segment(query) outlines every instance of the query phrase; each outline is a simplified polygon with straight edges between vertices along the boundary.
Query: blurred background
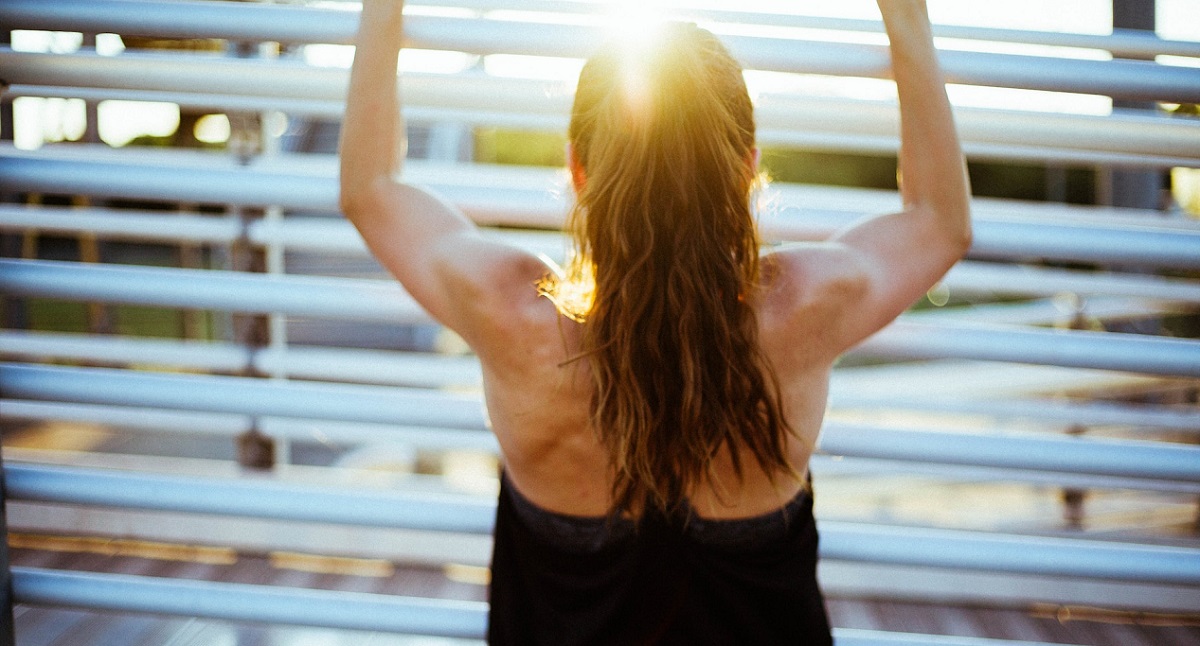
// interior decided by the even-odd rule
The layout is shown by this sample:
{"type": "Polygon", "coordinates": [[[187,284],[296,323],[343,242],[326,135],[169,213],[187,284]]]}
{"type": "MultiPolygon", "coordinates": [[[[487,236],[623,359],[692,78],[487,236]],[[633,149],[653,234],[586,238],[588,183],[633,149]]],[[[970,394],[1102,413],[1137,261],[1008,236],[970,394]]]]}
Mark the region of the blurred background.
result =
{"type": "MultiPolygon", "coordinates": [[[[0,76],[7,84],[0,107],[0,356],[0,410],[17,644],[420,644],[470,639],[481,605],[453,630],[300,628],[266,608],[253,616],[131,602],[129,607],[69,598],[73,580],[40,597],[31,592],[54,570],[483,602],[490,545],[485,522],[500,468],[480,403],[478,367],[462,341],[427,318],[371,258],[336,209],[336,142],[358,6],[353,3],[144,0],[38,3],[13,0],[0,5],[0,76]],[[416,521],[406,506],[413,495],[448,503],[416,521]],[[261,508],[230,501],[262,493],[261,508]],[[354,517],[357,498],[380,506],[354,517]],[[316,511],[292,511],[306,498],[316,511]]],[[[896,324],[844,358],[835,371],[828,426],[813,465],[817,511],[827,547],[821,575],[841,644],[863,636],[854,629],[1076,644],[1190,644],[1200,641],[1200,407],[1200,2],[1192,0],[929,1],[975,190],[976,239],[971,255],[896,324]]],[[[576,74],[592,45],[665,16],[691,19],[721,34],[744,65],[756,108],[767,184],[756,201],[765,244],[819,239],[855,217],[896,208],[896,108],[874,1],[686,3],[484,0],[421,0],[408,3],[408,46],[401,58],[410,145],[407,179],[434,187],[497,236],[560,260],[566,250],[559,228],[571,195],[563,173],[566,122],[576,74]]]]}

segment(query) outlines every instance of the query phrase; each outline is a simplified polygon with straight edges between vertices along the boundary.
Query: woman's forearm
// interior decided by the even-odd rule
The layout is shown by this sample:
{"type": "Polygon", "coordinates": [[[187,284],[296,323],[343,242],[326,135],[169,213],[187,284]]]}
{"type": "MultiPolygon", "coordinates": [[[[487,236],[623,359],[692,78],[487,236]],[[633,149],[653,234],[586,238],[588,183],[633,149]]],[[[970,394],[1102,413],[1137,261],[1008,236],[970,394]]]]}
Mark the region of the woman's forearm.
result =
{"type": "Polygon", "coordinates": [[[388,181],[401,170],[406,148],[405,130],[400,111],[397,60],[401,46],[403,1],[399,0],[365,0],[361,17],[341,134],[340,151],[341,204],[348,216],[355,217],[355,207],[381,182],[388,181]]]}
{"type": "Polygon", "coordinates": [[[901,111],[900,154],[901,191],[906,207],[934,220],[937,232],[961,239],[964,249],[970,238],[969,203],[969,183],[940,67],[938,63],[924,0],[879,0],[891,47],[894,78],[897,86],[901,111]]]}

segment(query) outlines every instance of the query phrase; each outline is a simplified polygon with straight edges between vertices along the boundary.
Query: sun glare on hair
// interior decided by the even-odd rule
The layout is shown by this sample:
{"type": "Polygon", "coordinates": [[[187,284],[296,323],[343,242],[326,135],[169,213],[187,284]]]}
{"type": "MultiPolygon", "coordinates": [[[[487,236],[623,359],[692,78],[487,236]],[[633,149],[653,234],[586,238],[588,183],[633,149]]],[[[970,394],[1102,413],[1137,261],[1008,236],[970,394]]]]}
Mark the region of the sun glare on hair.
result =
{"type": "Polygon", "coordinates": [[[667,14],[666,9],[662,0],[615,0],[607,4],[607,27],[610,38],[627,43],[631,50],[644,50],[652,45],[667,14]]]}
{"type": "Polygon", "coordinates": [[[608,4],[607,17],[609,39],[618,43],[622,61],[621,79],[627,108],[631,116],[644,114],[648,107],[650,94],[648,65],[653,60],[652,51],[658,42],[662,26],[667,16],[662,0],[618,0],[608,4]]]}

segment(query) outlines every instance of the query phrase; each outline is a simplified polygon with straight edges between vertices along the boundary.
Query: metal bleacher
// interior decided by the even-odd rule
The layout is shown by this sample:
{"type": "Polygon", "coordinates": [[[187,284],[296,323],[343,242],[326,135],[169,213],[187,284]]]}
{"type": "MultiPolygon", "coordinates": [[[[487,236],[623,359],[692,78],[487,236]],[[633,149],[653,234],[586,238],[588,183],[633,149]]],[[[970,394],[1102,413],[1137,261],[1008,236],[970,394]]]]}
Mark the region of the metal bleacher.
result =
{"type": "MultiPolygon", "coordinates": [[[[219,151],[76,143],[27,150],[0,143],[0,281],[6,325],[0,333],[0,418],[6,437],[2,468],[10,553],[11,597],[1,611],[18,644],[60,645],[20,620],[32,609],[153,615],[471,641],[482,640],[488,606],[478,591],[461,597],[302,587],[281,582],[122,573],[97,566],[55,567],[47,556],[56,540],[138,541],[258,554],[286,551],[423,568],[486,568],[494,504],[496,445],[487,428],[477,363],[372,263],[352,227],[337,215],[336,161],[328,128],[341,114],[348,71],[305,63],[298,53],[305,44],[351,45],[359,14],[349,5],[178,0],[2,0],[0,24],[12,29],[253,43],[220,51],[28,52],[0,45],[4,102],[26,97],[168,102],[187,110],[244,115],[280,114],[314,126],[303,149],[288,150],[279,133],[260,127],[257,148],[219,151]],[[36,301],[138,306],[205,319],[211,333],[152,337],[99,324],[82,331],[30,330],[26,308],[36,301]],[[39,238],[76,239],[80,249],[110,242],[202,251],[203,261],[157,267],[106,257],[72,260],[38,258],[39,238]],[[173,438],[275,448],[277,459],[157,456],[144,446],[173,438]],[[82,439],[37,448],[8,440],[48,429],[77,438],[100,429],[140,449],[87,452],[82,439]],[[448,454],[480,457],[484,472],[459,485],[417,471],[421,460],[448,454]],[[338,447],[340,462],[322,467],[287,464],[306,443],[338,447]],[[391,456],[406,464],[404,474],[378,471],[391,456]]],[[[1161,210],[976,199],[974,248],[937,288],[954,297],[949,305],[911,312],[858,348],[834,372],[828,421],[813,465],[819,502],[826,482],[851,484],[819,506],[823,584],[833,601],[861,599],[976,607],[1100,607],[1129,622],[1149,613],[1176,624],[1179,644],[1200,637],[1200,543],[1195,516],[1200,489],[1200,344],[1193,330],[1200,310],[1200,222],[1161,210]],[[1188,531],[1107,530],[1002,522],[1012,490],[1046,493],[1110,492],[1161,502],[1178,530],[1180,515],[1192,514],[1188,531]],[[998,491],[991,517],[974,525],[892,521],[882,513],[839,512],[833,505],[870,487],[905,489],[946,482],[998,491]],[[1162,321],[1184,322],[1178,337],[1162,321]]],[[[404,77],[406,117],[429,135],[427,153],[406,166],[407,179],[437,189],[495,236],[559,259],[567,190],[560,170],[474,163],[462,136],[477,127],[555,133],[565,128],[572,90],[569,82],[491,75],[479,64],[453,74],[415,73],[404,77]]],[[[945,49],[942,63],[955,84],[1089,94],[1131,101],[1200,104],[1200,69],[1139,60],[1159,54],[1200,59],[1200,44],[1129,32],[1102,36],[938,27],[944,38],[1112,52],[1109,60],[945,49]]],[[[1121,109],[1102,115],[966,107],[955,110],[969,159],[1142,171],[1200,167],[1200,119],[1121,109]]],[[[407,46],[471,54],[580,58],[603,36],[590,2],[423,0],[411,3],[407,46]]],[[[791,75],[885,79],[889,64],[878,23],[710,10],[689,13],[719,31],[750,70],[791,75]],[[754,24],[771,24],[770,36],[754,35],[754,24]],[[860,37],[821,40],[820,31],[860,37]]],[[[762,145],[857,154],[895,154],[897,121],[895,101],[814,96],[783,89],[755,94],[762,145]]],[[[771,186],[761,231],[771,242],[820,239],[852,218],[896,207],[894,192],[781,183],[771,186]]],[[[887,630],[838,625],[837,645],[1029,646],[1042,639],[887,630]]]]}

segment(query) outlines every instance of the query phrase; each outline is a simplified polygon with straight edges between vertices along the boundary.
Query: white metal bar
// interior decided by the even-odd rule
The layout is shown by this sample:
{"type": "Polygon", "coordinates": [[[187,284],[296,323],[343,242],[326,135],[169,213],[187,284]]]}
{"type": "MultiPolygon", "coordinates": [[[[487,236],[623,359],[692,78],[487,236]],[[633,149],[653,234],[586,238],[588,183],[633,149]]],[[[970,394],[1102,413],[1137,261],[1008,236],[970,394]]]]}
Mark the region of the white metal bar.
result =
{"type": "Polygon", "coordinates": [[[1200,494],[1200,483],[1056,472],[925,462],[915,462],[898,460],[835,456],[816,454],[810,459],[809,467],[818,479],[840,476],[871,478],[894,476],[909,478],[914,477],[927,477],[942,483],[1022,483],[1059,489],[1072,488],[1089,491],[1106,490],[1112,491],[1119,490],[1191,495],[1200,494]]]}
{"type": "MultiPolygon", "coordinates": [[[[91,404],[3,399],[3,418],[10,420],[37,421],[68,421],[99,424],[144,431],[197,433],[231,438],[251,428],[251,418],[244,415],[91,404]]],[[[302,420],[278,417],[256,417],[259,429],[266,435],[288,439],[327,442],[346,445],[382,443],[408,445],[431,451],[464,450],[497,454],[498,446],[493,435],[484,431],[374,423],[302,420]]],[[[1141,480],[1144,486],[1150,481],[1141,480]]]]}
{"type": "MultiPolygon", "coordinates": [[[[124,3],[78,2],[61,12],[46,12],[47,7],[35,0],[9,0],[5,19],[18,19],[32,28],[64,29],[68,26],[79,31],[115,31],[113,24],[132,24],[126,31],[131,34],[138,30],[155,35],[167,35],[174,31],[183,38],[199,29],[208,29],[211,35],[248,40],[278,40],[288,42],[335,42],[352,43],[353,13],[331,23],[328,12],[298,11],[299,7],[286,7],[286,13],[274,8],[267,13],[252,9],[233,14],[244,24],[211,21],[213,14],[204,14],[210,20],[204,25],[188,29],[178,25],[177,15],[160,6],[136,6],[137,18],[132,20],[124,3]]],[[[990,41],[1109,51],[1118,56],[1136,58],[1169,55],[1188,57],[1200,57],[1200,43],[1167,39],[1136,30],[1115,30],[1110,34],[1091,34],[1035,31],[947,25],[934,25],[935,35],[942,38],[990,41]]],[[[880,33],[883,28],[878,21],[844,19],[775,13],[690,8],[682,8],[681,17],[725,23],[761,25],[817,30],[880,33]]],[[[554,0],[523,0],[519,2],[488,0],[443,0],[410,4],[414,7],[456,7],[484,12],[510,10],[551,14],[589,14],[603,18],[604,7],[601,3],[554,0]]]]}
{"type": "Polygon", "coordinates": [[[478,389],[481,385],[480,366],[475,358],[424,353],[302,346],[288,346],[284,348],[251,348],[241,344],[217,341],[197,341],[4,330],[0,332],[0,354],[10,357],[21,357],[123,365],[151,365],[218,372],[237,372],[251,367],[259,374],[283,373],[297,378],[434,388],[478,389]]]}
{"type": "MultiPolygon", "coordinates": [[[[260,108],[313,110],[324,102],[339,105],[343,101],[347,76],[344,70],[307,67],[295,61],[270,61],[173,55],[127,54],[115,57],[90,54],[38,54],[0,49],[0,65],[14,84],[80,87],[83,95],[89,90],[170,93],[158,99],[180,99],[189,103],[214,103],[205,96],[224,97],[234,104],[267,97],[280,102],[277,107],[265,102],[260,108]]],[[[1106,116],[1061,114],[959,107],[956,111],[958,127],[968,152],[996,156],[1010,150],[1023,157],[1035,155],[1075,162],[1128,161],[1150,164],[1196,165],[1200,157],[1200,124],[1190,120],[1126,112],[1106,116]]],[[[897,108],[893,102],[825,98],[765,93],[756,99],[756,117],[763,142],[893,152],[898,146],[897,108]]],[[[544,129],[563,130],[572,98],[569,85],[539,80],[488,77],[480,74],[450,75],[408,74],[405,78],[406,105],[449,118],[462,113],[482,117],[491,114],[510,120],[513,114],[544,129]]],[[[70,94],[59,87],[52,87],[50,94],[70,94]]]]}
{"type": "Polygon", "coordinates": [[[1159,479],[1200,483],[1200,450],[1187,445],[1137,441],[1090,438],[1024,433],[1007,433],[1000,435],[926,431],[873,427],[830,420],[825,425],[819,445],[821,454],[953,465],[985,466],[989,468],[1068,473],[1084,473],[1123,478],[1153,478],[1150,472],[1157,473],[1159,479]]]}
{"type": "MultiPolygon", "coordinates": [[[[1200,57],[1200,43],[1192,41],[1168,40],[1144,31],[1116,29],[1110,34],[1093,34],[1038,31],[934,24],[934,35],[941,38],[1000,42],[1109,51],[1119,57],[1146,58],[1158,55],[1172,55],[1186,57],[1200,57]]],[[[879,21],[823,17],[773,12],[759,12],[687,7],[677,9],[681,18],[723,23],[831,31],[882,33],[884,28],[879,21]]],[[[605,7],[601,2],[582,0],[520,0],[519,11],[526,12],[590,14],[603,19],[605,7]]],[[[486,11],[497,11],[517,9],[510,0],[430,0],[410,4],[415,7],[452,7],[486,11]]]]}
{"type": "MultiPolygon", "coordinates": [[[[979,219],[976,223],[976,239],[971,252],[974,257],[1003,257],[1016,254],[1024,258],[1042,257],[1101,263],[1140,264],[1186,269],[1200,269],[1200,230],[1151,228],[1119,224],[1104,226],[1063,223],[979,219]]],[[[0,204],[0,229],[14,231],[30,230],[56,234],[88,234],[103,238],[208,244],[228,243],[241,238],[241,221],[231,217],[169,214],[118,209],[26,206],[0,204]]],[[[260,220],[251,222],[245,233],[250,242],[257,245],[280,244],[288,249],[366,255],[366,246],[350,224],[340,219],[290,216],[279,222],[260,220]]],[[[505,231],[494,234],[526,249],[561,261],[568,242],[561,234],[505,231]]],[[[1134,285],[1116,289],[1129,295],[1131,288],[1137,296],[1154,297],[1143,290],[1147,287],[1145,275],[1136,275],[1134,285]]],[[[1011,273],[1024,270],[1000,269],[993,266],[986,271],[1011,273]]],[[[1025,285],[1028,281],[1011,281],[1005,278],[1006,285],[1025,285]]],[[[783,228],[782,234],[812,235],[783,228]]],[[[1047,285],[1041,290],[1065,291],[1047,285]]],[[[788,213],[789,220],[806,216],[788,213]]],[[[1096,282],[1095,274],[1084,282],[1096,282]]]]}
{"type": "Polygon", "coordinates": [[[90,468],[14,464],[3,467],[10,499],[193,513],[204,513],[292,521],[324,522],[369,527],[386,527],[479,534],[492,532],[496,502],[473,495],[376,489],[361,487],[319,487],[258,478],[243,479],[200,477],[90,468]]]}
{"type": "MultiPolygon", "coordinates": [[[[1165,430],[1190,434],[1200,430],[1200,416],[1194,407],[1171,407],[1148,405],[1126,405],[1097,402],[1075,403],[1028,400],[993,400],[969,401],[942,399],[921,401],[886,399],[864,399],[840,395],[835,387],[831,399],[832,410],[900,410],[918,412],[929,415],[961,413],[1063,426],[1077,425],[1085,427],[1125,427],[1124,433],[1160,433],[1165,430]]],[[[149,430],[181,431],[233,436],[249,428],[247,416],[231,413],[189,412],[129,406],[12,399],[3,399],[3,418],[32,421],[72,421],[149,430]]],[[[462,448],[492,452],[497,450],[494,438],[489,433],[440,428],[404,426],[376,423],[298,420],[287,418],[260,417],[263,432],[293,439],[316,439],[348,444],[395,441],[433,449],[462,448]]]]}
{"type": "MultiPolygon", "coordinates": [[[[31,84],[11,84],[4,94],[5,99],[20,97],[71,98],[94,102],[114,100],[145,102],[173,103],[190,110],[206,110],[217,112],[277,110],[291,115],[317,117],[333,119],[340,118],[344,110],[344,101],[332,99],[289,99],[274,97],[268,95],[246,96],[222,93],[206,93],[96,87],[64,86],[31,84]]],[[[414,113],[413,108],[406,106],[405,114],[410,120],[414,118],[420,119],[425,116],[418,107],[414,113]]]]}
{"type": "MultiPolygon", "coordinates": [[[[0,19],[11,27],[121,33],[139,32],[150,35],[174,37],[222,37],[245,40],[351,43],[357,19],[357,14],[299,7],[279,7],[193,2],[148,3],[125,0],[62,1],[50,4],[11,0],[0,7],[0,19]],[[181,10],[187,10],[188,22],[177,19],[181,10]]],[[[1101,61],[947,51],[940,55],[949,82],[1105,95],[1134,100],[1166,100],[1180,102],[1200,102],[1200,70],[1124,60],[1101,61]]],[[[406,44],[411,47],[452,50],[478,54],[502,53],[553,56],[582,57],[591,51],[602,39],[601,27],[565,23],[552,26],[517,21],[413,15],[406,22],[406,44]]],[[[887,78],[890,63],[886,47],[832,42],[821,42],[729,35],[724,38],[734,54],[750,68],[778,71],[887,78]]]]}
{"type": "MultiPolygon", "coordinates": [[[[264,277],[224,271],[171,269],[4,259],[0,261],[0,287],[13,296],[39,296],[101,302],[120,302],[171,307],[206,308],[247,312],[418,323],[431,320],[394,282],[384,281],[307,277],[264,277]]],[[[1200,341],[1126,334],[1055,330],[1036,330],[945,321],[934,324],[900,320],[861,345],[856,352],[904,358],[965,358],[1126,371],[1189,377],[1200,376],[1200,341]]]]}
{"type": "Polygon", "coordinates": [[[1200,560],[1198,550],[1150,546],[1123,546],[1119,543],[1055,538],[1044,538],[922,528],[870,525],[832,521],[821,521],[821,559],[874,562],[898,565],[920,565],[971,570],[1146,581],[1194,586],[1200,579],[1200,560]]]}
{"type": "Polygon", "coordinates": [[[891,633],[880,631],[845,628],[833,628],[834,646],[1050,646],[1049,644],[1019,640],[1017,641],[983,638],[905,633],[891,633]]]}
{"type": "Polygon", "coordinates": [[[277,313],[312,317],[384,321],[398,324],[428,323],[432,319],[393,281],[297,276],[275,277],[220,270],[165,269],[122,265],[89,265],[48,261],[26,261],[0,260],[0,287],[10,295],[40,296],[98,302],[104,301],[192,309],[212,309],[264,314],[277,313]]]}
{"type": "MultiPolygon", "coordinates": [[[[878,475],[893,472],[969,482],[1021,482],[1056,487],[1200,494],[1200,483],[1047,471],[856,457],[849,460],[822,454],[813,456],[810,466],[818,476],[847,474],[878,475]]],[[[155,432],[190,432],[231,438],[251,428],[250,418],[243,415],[187,412],[117,406],[3,399],[3,419],[22,421],[70,421],[155,432]]],[[[492,434],[478,431],[362,423],[326,422],[259,417],[258,428],[269,436],[297,440],[329,442],[347,446],[360,445],[397,444],[430,451],[464,450],[495,454],[500,450],[492,434]]],[[[965,452],[971,447],[960,447],[965,452]]]]}
{"type": "MultiPolygon", "coordinates": [[[[142,159],[138,163],[93,161],[61,155],[14,153],[0,155],[0,190],[89,195],[199,203],[275,205],[293,209],[336,211],[337,182],[323,162],[318,168],[295,165],[237,168],[219,163],[182,163],[188,156],[165,155],[142,159]]],[[[1200,269],[1200,230],[1184,221],[1173,226],[1087,221],[1033,221],[999,214],[1007,205],[983,203],[976,218],[975,252],[985,256],[1045,257],[1077,261],[1200,269]]],[[[560,228],[568,205],[551,171],[495,172],[487,168],[414,164],[410,178],[415,183],[428,183],[480,223],[560,228]]],[[[862,192],[862,203],[850,211],[824,196],[825,192],[811,187],[773,186],[778,198],[761,225],[767,239],[816,239],[877,205],[880,211],[893,207],[894,194],[883,200],[862,192]]],[[[1124,295],[1160,298],[1154,293],[1124,291],[1124,295]]],[[[339,241],[354,237],[344,231],[339,241]]]]}
{"type": "MultiPolygon", "coordinates": [[[[284,382],[230,377],[137,373],[121,370],[0,364],[0,386],[6,398],[61,401],[198,411],[468,429],[486,429],[480,396],[373,386],[284,382]]],[[[882,428],[852,426],[830,421],[820,447],[828,453],[866,457],[1092,474],[1107,476],[1200,482],[1200,449],[1185,445],[1029,435],[994,437],[961,433],[929,433],[882,428]]]]}
{"type": "MultiPolygon", "coordinates": [[[[252,517],[484,534],[491,532],[495,501],[460,495],[338,489],[260,480],[237,480],[126,472],[84,468],[6,464],[4,474],[11,499],[132,508],[248,516],[252,517]]],[[[1017,573],[1052,575],[1184,585],[1200,585],[1200,550],[1073,539],[1048,538],[830,521],[822,521],[820,555],[827,559],[1017,573]]]]}
{"type": "Polygon", "coordinates": [[[873,336],[858,347],[859,351],[869,354],[878,352],[890,357],[922,358],[926,359],[948,357],[1114,370],[1192,377],[1200,377],[1200,341],[1136,335],[1085,331],[1039,330],[981,324],[943,321],[936,324],[913,321],[896,321],[883,333],[873,336]]]}
{"type": "Polygon", "coordinates": [[[408,388],[293,382],[232,377],[154,374],[112,369],[89,369],[23,366],[7,364],[0,366],[0,381],[5,384],[4,397],[100,404],[110,404],[197,411],[455,428],[486,429],[480,396],[408,388]]]}
{"type": "Polygon", "coordinates": [[[1091,426],[1114,426],[1144,428],[1191,432],[1200,430],[1200,414],[1194,406],[1164,406],[1121,404],[1093,401],[1078,403],[1050,400],[1016,399],[994,400],[990,399],[972,400],[944,398],[909,399],[872,395],[838,388],[836,370],[830,396],[831,409],[890,410],[912,411],[927,414],[958,414],[981,415],[1003,419],[1040,422],[1049,424],[1091,426]]]}
{"type": "MultiPolygon", "coordinates": [[[[1092,490],[1121,490],[1200,494],[1200,482],[1138,478],[1007,467],[987,467],[971,464],[972,445],[948,441],[952,459],[938,462],[937,454],[912,456],[914,461],[900,457],[877,458],[834,456],[822,453],[813,456],[810,466],[818,476],[852,474],[877,476],[891,473],[927,476],[966,482],[1021,482],[1053,487],[1070,487],[1092,490]]],[[[117,406],[3,399],[3,418],[12,421],[70,421],[161,433],[184,432],[231,438],[251,428],[250,418],[242,415],[188,412],[117,406]]],[[[270,436],[291,440],[330,442],[342,446],[365,445],[368,452],[377,445],[400,445],[428,451],[464,450],[495,454],[500,450],[493,435],[481,431],[359,423],[295,420],[284,418],[257,418],[259,430],[270,436]]],[[[830,433],[840,436],[854,429],[844,430],[839,424],[830,424],[830,433]]],[[[888,442],[907,441],[894,439],[892,431],[885,431],[888,442]]],[[[39,461],[28,457],[24,461],[39,461]]]]}
{"type": "Polygon", "coordinates": [[[69,334],[37,333],[5,330],[0,332],[0,352],[6,356],[27,357],[39,357],[114,364],[145,364],[220,372],[238,372],[252,365],[253,349],[234,343],[143,338],[117,336],[96,336],[69,334]]]}
{"type": "MultiPolygon", "coordinates": [[[[1190,303],[1200,303],[1200,285],[1193,281],[1107,272],[1092,272],[1019,265],[977,262],[960,262],[951,269],[941,282],[952,292],[991,296],[1012,295],[1031,297],[1052,297],[1066,292],[1081,296],[1118,296],[1190,303]]],[[[1028,234],[1035,237],[1038,231],[1032,230],[1028,234]]]]}
{"type": "MultiPolygon", "coordinates": [[[[470,602],[218,582],[190,581],[144,576],[79,572],[17,566],[13,570],[14,596],[18,602],[36,605],[68,606],[114,611],[150,612],[175,615],[289,624],[479,639],[485,638],[487,605],[482,602],[470,602]]],[[[833,628],[835,646],[1053,646],[1044,643],[833,628]]]]}
{"type": "Polygon", "coordinates": [[[77,607],[111,611],[148,612],[183,616],[381,631],[451,637],[482,638],[486,627],[486,603],[309,589],[112,574],[102,574],[15,567],[13,571],[14,598],[20,603],[77,607]]]}
{"type": "MultiPolygon", "coordinates": [[[[1181,269],[1200,268],[1200,231],[1181,229],[1176,231],[1123,225],[1101,227],[1049,222],[1042,223],[979,220],[972,255],[986,257],[1022,256],[1067,259],[1082,262],[1133,264],[1143,263],[1181,269]]],[[[0,229],[15,231],[31,230],[59,234],[87,234],[113,239],[218,244],[240,239],[241,225],[237,219],[218,216],[175,215],[100,208],[71,208],[0,205],[0,229]]],[[[1038,269],[965,265],[949,278],[962,288],[983,281],[1028,291],[1031,276],[1044,281],[1033,293],[1052,295],[1077,288],[1089,294],[1105,289],[1096,284],[1105,282],[1112,291],[1132,297],[1175,298],[1191,293],[1185,300],[1200,301],[1200,289],[1188,289],[1185,282],[1160,282],[1142,275],[1085,274],[1038,269]],[[1072,282],[1069,288],[1060,285],[1062,281],[1072,282]]],[[[326,218],[290,217],[278,223],[259,220],[251,223],[246,233],[251,244],[264,245],[278,242],[289,249],[362,255],[367,251],[357,232],[345,221],[326,218]]],[[[504,231],[494,234],[533,252],[561,260],[568,243],[560,234],[504,231]]]]}
{"type": "MultiPolygon", "coordinates": [[[[1044,134],[1029,126],[1015,125],[1000,132],[1005,143],[990,142],[975,126],[990,127],[991,113],[997,113],[997,120],[1004,120],[1005,110],[985,110],[961,107],[954,110],[965,155],[976,160],[1000,160],[1080,165],[1167,168],[1195,166],[1199,157],[1193,154],[1173,155],[1164,149],[1127,152],[1126,136],[1136,137],[1136,128],[1110,121],[1097,137],[1062,137],[1062,133],[1083,129],[1093,134],[1093,126],[1072,121],[1092,119],[1110,119],[1110,116],[1075,115],[1048,113],[1014,113],[1018,120],[1067,120],[1068,126],[1055,131],[1051,140],[1036,140],[1044,134]],[[1111,138],[1109,148],[1092,149],[1090,143],[1111,138]]],[[[279,110],[284,113],[330,119],[341,119],[343,103],[335,100],[311,101],[260,96],[239,96],[169,91],[92,88],[68,88],[46,85],[11,85],[4,97],[30,96],[80,98],[86,101],[150,101],[175,103],[184,108],[229,112],[233,110],[279,110]]],[[[807,149],[862,152],[885,155],[894,154],[900,143],[894,133],[871,134],[880,124],[864,123],[850,130],[828,130],[828,126],[839,117],[835,110],[827,119],[805,121],[802,129],[794,119],[776,126],[771,114],[764,110],[758,121],[757,141],[762,145],[784,145],[807,149]]],[[[514,111],[501,108],[469,108],[421,106],[410,97],[403,114],[408,121],[464,122],[477,126],[505,127],[557,133],[566,131],[566,113],[536,111],[536,106],[514,111]]],[[[1170,137],[1171,147],[1188,145],[1191,139],[1187,121],[1175,119],[1181,137],[1170,137]]],[[[1159,137],[1131,138],[1135,148],[1145,149],[1159,137]]],[[[1145,118],[1159,120],[1158,115],[1145,118]]],[[[845,100],[846,105],[857,101],[845,100]]]]}
{"type": "Polygon", "coordinates": [[[168,214],[161,211],[144,211],[90,207],[78,208],[43,207],[6,204],[0,204],[0,228],[8,231],[33,230],[48,234],[69,235],[87,234],[125,241],[161,241],[198,244],[215,244],[230,243],[240,238],[242,225],[238,218],[223,216],[209,216],[186,214],[168,214]]]}

